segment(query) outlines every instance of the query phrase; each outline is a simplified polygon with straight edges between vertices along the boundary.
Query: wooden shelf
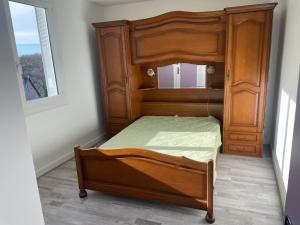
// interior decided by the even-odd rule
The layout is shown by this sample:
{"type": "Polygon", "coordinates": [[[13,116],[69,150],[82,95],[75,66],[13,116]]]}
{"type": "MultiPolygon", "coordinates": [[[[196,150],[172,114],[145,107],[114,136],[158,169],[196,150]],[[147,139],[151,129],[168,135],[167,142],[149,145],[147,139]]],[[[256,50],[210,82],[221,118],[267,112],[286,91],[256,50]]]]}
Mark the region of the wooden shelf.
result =
{"type": "Polygon", "coordinates": [[[170,91],[175,90],[173,91],[177,90],[178,91],[183,90],[187,91],[188,90],[197,90],[202,91],[213,90],[222,91],[225,89],[223,88],[213,88],[209,87],[205,88],[164,88],[148,87],[141,87],[137,89],[140,90],[164,90],[162,91],[168,90],[172,90],[170,91]]]}
{"type": "Polygon", "coordinates": [[[142,87],[137,90],[153,90],[157,88],[154,87],[142,87]]]}

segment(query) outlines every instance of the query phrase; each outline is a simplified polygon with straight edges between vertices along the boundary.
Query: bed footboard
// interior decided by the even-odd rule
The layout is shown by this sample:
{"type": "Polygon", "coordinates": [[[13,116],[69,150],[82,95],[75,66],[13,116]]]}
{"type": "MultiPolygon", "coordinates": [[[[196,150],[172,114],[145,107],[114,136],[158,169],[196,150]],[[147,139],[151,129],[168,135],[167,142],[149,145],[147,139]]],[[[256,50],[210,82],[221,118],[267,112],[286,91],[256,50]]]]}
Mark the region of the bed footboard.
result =
{"type": "Polygon", "coordinates": [[[79,197],[83,198],[87,196],[86,189],[116,194],[131,197],[167,203],[175,204],[207,211],[206,221],[210,223],[214,223],[213,208],[213,160],[206,163],[199,162],[188,159],[184,157],[177,157],[159,153],[145,149],[127,148],[108,150],[103,150],[99,148],[87,149],[80,149],[80,147],[74,148],[75,154],[79,188],[79,197]]]}

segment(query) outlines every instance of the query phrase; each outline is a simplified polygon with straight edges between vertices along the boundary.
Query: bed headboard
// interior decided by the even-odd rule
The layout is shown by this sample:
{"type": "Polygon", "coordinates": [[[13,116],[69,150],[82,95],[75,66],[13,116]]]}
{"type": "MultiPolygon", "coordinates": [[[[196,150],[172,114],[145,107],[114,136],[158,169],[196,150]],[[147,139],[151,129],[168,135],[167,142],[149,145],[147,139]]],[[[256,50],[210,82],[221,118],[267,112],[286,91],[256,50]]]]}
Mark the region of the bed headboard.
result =
{"type": "Polygon", "coordinates": [[[207,116],[211,115],[217,118],[221,121],[223,121],[223,102],[224,90],[220,89],[154,89],[150,90],[146,90],[142,91],[142,95],[141,112],[142,115],[168,115],[191,116],[207,116]]]}
{"type": "Polygon", "coordinates": [[[168,115],[191,116],[198,116],[203,117],[208,116],[210,115],[215,117],[222,121],[223,119],[223,104],[219,103],[193,103],[161,102],[143,102],[142,105],[142,114],[145,115],[168,115]]]}
{"type": "Polygon", "coordinates": [[[133,114],[133,121],[143,115],[156,115],[160,116],[167,115],[192,116],[207,116],[211,115],[217,118],[221,121],[223,121],[224,99],[224,63],[203,63],[207,64],[215,66],[215,73],[206,77],[207,88],[159,88],[158,83],[157,70],[155,76],[147,76],[147,68],[152,68],[154,69],[162,65],[167,65],[175,61],[162,62],[151,64],[145,64],[140,66],[136,65],[132,68],[135,75],[131,78],[132,102],[131,107],[133,114]]]}

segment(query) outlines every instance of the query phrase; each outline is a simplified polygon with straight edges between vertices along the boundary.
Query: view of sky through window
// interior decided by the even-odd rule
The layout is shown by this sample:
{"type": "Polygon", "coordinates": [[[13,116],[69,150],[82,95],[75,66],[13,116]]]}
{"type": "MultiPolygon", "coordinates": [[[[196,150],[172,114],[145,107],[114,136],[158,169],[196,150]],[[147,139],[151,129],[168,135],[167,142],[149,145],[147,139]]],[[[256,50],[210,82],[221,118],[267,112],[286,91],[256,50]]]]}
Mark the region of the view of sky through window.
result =
{"type": "Polygon", "coordinates": [[[31,100],[53,96],[57,96],[58,92],[53,61],[52,57],[52,53],[48,31],[48,27],[46,15],[46,9],[20,3],[10,1],[9,4],[17,52],[19,59],[19,64],[22,69],[22,78],[26,99],[27,100],[31,100]]]}
{"type": "Polygon", "coordinates": [[[10,7],[13,26],[18,53],[19,56],[28,54],[41,53],[37,23],[35,11],[35,7],[33,6],[18,3],[14,2],[9,2],[10,7]]]}

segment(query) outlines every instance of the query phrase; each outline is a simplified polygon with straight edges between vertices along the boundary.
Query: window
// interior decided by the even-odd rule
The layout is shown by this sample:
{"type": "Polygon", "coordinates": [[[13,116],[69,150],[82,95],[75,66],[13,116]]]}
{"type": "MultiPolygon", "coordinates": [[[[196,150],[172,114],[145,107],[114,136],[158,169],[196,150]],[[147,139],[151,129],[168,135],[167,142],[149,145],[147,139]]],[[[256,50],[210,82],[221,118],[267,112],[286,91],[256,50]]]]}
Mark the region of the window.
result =
{"type": "Polygon", "coordinates": [[[184,63],[179,63],[156,68],[158,69],[157,70],[158,80],[158,88],[205,88],[206,86],[206,78],[207,74],[206,69],[207,65],[199,65],[184,63]]]}
{"type": "Polygon", "coordinates": [[[282,173],[283,183],[286,192],[288,189],[288,183],[290,168],[290,164],[292,149],[292,144],[294,132],[294,127],[296,111],[296,103],[293,98],[291,98],[289,94],[285,89],[281,89],[280,95],[279,108],[279,112],[277,129],[276,140],[277,138],[275,153],[276,151],[276,156],[280,172],[282,173]]]}
{"type": "Polygon", "coordinates": [[[55,74],[55,69],[53,60],[48,28],[46,8],[44,8],[16,2],[9,1],[9,6],[16,46],[18,58],[18,65],[19,69],[26,101],[30,101],[49,97],[58,96],[59,92],[55,74]]]}

